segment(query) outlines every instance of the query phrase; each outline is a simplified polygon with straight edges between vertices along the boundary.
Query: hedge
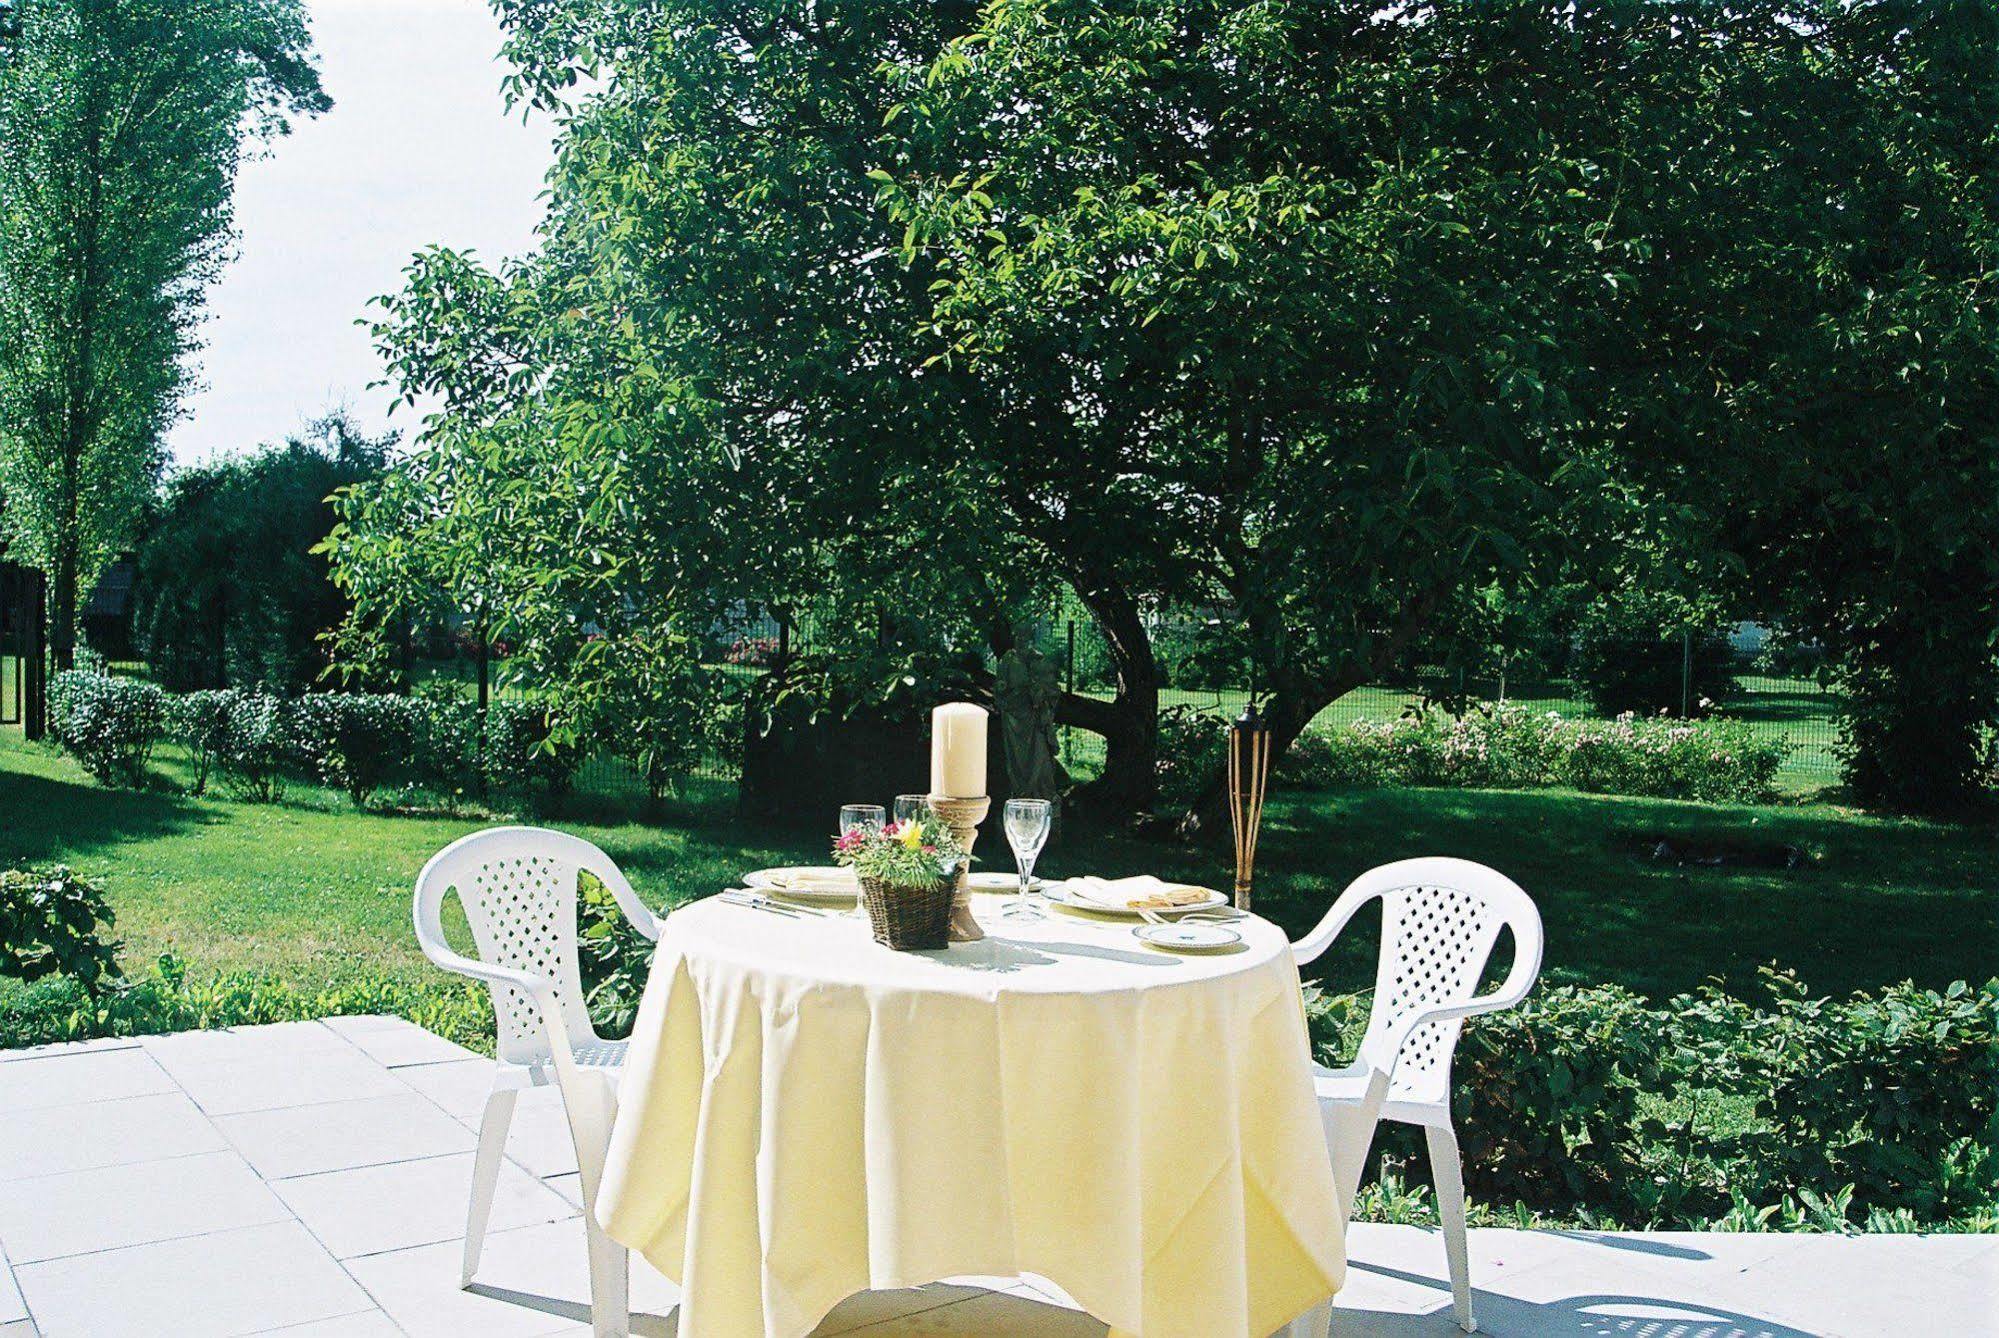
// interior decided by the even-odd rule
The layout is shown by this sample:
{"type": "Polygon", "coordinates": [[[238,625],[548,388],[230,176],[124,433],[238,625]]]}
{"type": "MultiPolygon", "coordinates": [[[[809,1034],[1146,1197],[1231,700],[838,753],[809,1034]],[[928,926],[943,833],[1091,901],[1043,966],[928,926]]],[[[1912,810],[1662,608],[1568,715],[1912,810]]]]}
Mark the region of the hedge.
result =
{"type": "Polygon", "coordinates": [[[1389,721],[1360,719],[1340,728],[1304,733],[1279,765],[1280,776],[1295,784],[1330,787],[1390,784],[1468,788],[1536,788],[1558,786],[1593,792],[1725,802],[1759,802],[1772,797],[1774,778],[1790,749],[1788,741],[1759,734],[1742,722],[1723,719],[1692,720],[1624,714],[1611,721],[1566,718],[1554,711],[1536,712],[1513,702],[1480,705],[1458,719],[1436,712],[1389,721]]]}
{"type": "Polygon", "coordinates": [[[552,724],[544,707],[514,700],[493,702],[484,714],[456,696],[340,693],[285,697],[244,689],[206,690],[173,696],[141,680],[73,670],[56,676],[51,689],[53,736],[106,785],[140,786],[148,783],[147,761],[163,738],[185,746],[192,769],[191,791],[203,794],[214,777],[237,798],[265,803],[281,799],[293,778],[310,777],[344,790],[358,807],[391,783],[422,786],[462,799],[474,791],[520,795],[566,792],[583,757],[577,744],[550,740],[552,724]]]}
{"type": "MultiPolygon", "coordinates": [[[[1792,974],[1766,967],[1753,1002],[1708,987],[1656,1007],[1622,987],[1542,987],[1519,1008],[1474,1019],[1464,1027],[1453,1070],[1453,1108],[1469,1191],[1478,1199],[1636,1227],[1751,1228],[1769,1224],[1999,1230],[1999,979],[1975,989],[1960,980],[1940,993],[1905,983],[1839,1000],[1811,997],[1792,974]]],[[[1367,998],[1307,993],[1316,1044],[1329,1064],[1351,1055],[1367,1019],[1367,998]]],[[[1391,1163],[1415,1158],[1420,1141],[1387,1124],[1377,1146],[1391,1163]]]]}

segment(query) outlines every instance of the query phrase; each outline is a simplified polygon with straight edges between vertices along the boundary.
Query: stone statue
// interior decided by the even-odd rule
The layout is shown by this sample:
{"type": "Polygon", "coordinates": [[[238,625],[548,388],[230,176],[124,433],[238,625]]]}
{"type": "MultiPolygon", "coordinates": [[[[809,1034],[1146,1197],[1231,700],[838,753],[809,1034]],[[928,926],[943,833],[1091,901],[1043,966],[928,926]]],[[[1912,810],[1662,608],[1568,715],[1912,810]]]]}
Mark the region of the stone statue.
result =
{"type": "Polygon", "coordinates": [[[1027,630],[1023,627],[1014,648],[999,658],[996,670],[994,700],[998,710],[1009,797],[1050,799],[1059,803],[1069,780],[1058,759],[1055,713],[1063,690],[1060,664],[1031,646],[1027,630]]]}

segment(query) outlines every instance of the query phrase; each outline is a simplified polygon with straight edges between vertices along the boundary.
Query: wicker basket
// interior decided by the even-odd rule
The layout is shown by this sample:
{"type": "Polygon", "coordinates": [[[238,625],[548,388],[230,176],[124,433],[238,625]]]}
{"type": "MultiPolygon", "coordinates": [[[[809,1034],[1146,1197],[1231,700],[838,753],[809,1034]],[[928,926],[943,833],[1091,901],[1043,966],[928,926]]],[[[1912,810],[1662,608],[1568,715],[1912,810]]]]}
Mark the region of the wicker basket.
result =
{"type": "Polygon", "coordinates": [[[950,916],[956,880],[942,880],[928,886],[892,886],[872,878],[860,877],[861,900],[866,909],[875,941],[895,950],[941,949],[948,946],[950,916]]]}

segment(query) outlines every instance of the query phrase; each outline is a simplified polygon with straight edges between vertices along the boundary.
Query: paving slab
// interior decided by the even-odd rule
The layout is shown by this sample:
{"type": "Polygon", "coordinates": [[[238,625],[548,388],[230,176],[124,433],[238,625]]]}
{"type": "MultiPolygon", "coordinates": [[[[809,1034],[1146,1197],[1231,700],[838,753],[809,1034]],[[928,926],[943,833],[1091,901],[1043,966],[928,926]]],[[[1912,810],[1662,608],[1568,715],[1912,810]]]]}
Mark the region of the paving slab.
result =
{"type": "MultiPolygon", "coordinates": [[[[588,1332],[589,1298],[587,1258],[581,1221],[575,1218],[533,1227],[487,1233],[479,1272],[471,1290],[457,1288],[461,1242],[456,1240],[352,1260],[347,1266],[391,1318],[412,1338],[538,1338],[544,1334],[588,1332]]],[[[634,1260],[630,1290],[635,1334],[670,1333],[677,1290],[641,1261],[634,1260]]]]}
{"type": "Polygon", "coordinates": [[[371,1310],[323,1321],[260,1331],[254,1338],[404,1338],[403,1331],[381,1310],[371,1310]]]}
{"type": "MultiPolygon", "coordinates": [[[[344,1259],[463,1238],[473,1159],[470,1153],[300,1177],[276,1182],[270,1187],[337,1257],[344,1259]]],[[[510,1164],[502,1164],[488,1230],[497,1230],[566,1218],[576,1210],[538,1180],[510,1164]]]]}
{"type": "Polygon", "coordinates": [[[0,1196],[0,1233],[18,1275],[26,1265],[43,1260],[286,1220],[292,1215],[252,1168],[232,1151],[74,1172],[9,1182],[0,1196]]]}
{"type": "Polygon", "coordinates": [[[60,1106],[47,1106],[11,1112],[0,1118],[0,1182],[24,1178],[228,1150],[228,1144],[191,1100],[177,1090],[146,1095],[60,1106]]]}
{"type": "Polygon", "coordinates": [[[25,1303],[15,1282],[9,1260],[4,1248],[4,1243],[0,1243],[0,1326],[27,1320],[28,1314],[25,1303]]]}
{"type": "Polygon", "coordinates": [[[273,1180],[471,1151],[477,1142],[470,1132],[416,1092],[283,1108],[216,1117],[214,1125],[266,1180],[273,1180]]]}
{"type": "Polygon", "coordinates": [[[369,1296],[307,1232],[293,1221],[72,1256],[20,1268],[21,1285],[44,1338],[223,1338],[312,1321],[329,1320],[373,1309],[369,1296]]]}
{"type": "Polygon", "coordinates": [[[395,1077],[431,1100],[455,1118],[478,1120],[492,1085],[494,1066],[493,1061],[481,1058],[403,1067],[395,1071],[395,1077]]]}
{"type": "Polygon", "coordinates": [[[189,1056],[156,1056],[178,1084],[210,1117],[397,1094],[408,1090],[391,1072],[330,1033],[324,1033],[340,1048],[295,1055],[264,1052],[261,1045],[232,1056],[229,1051],[189,1056]]]}
{"type": "Polygon", "coordinates": [[[0,1114],[174,1091],[174,1081],[138,1046],[100,1050],[85,1050],[20,1059],[0,1066],[0,1114]]]}
{"type": "Polygon", "coordinates": [[[479,1058],[472,1051],[431,1033],[400,1017],[372,1015],[327,1018],[323,1025],[390,1069],[479,1058]]]}

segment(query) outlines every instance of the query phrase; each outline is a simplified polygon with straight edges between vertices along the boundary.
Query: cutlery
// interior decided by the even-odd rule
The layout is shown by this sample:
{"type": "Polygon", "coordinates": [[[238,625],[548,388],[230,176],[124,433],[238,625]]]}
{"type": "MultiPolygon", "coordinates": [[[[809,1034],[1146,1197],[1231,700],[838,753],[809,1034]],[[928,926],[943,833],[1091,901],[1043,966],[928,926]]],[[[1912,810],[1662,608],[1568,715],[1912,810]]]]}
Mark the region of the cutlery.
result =
{"type": "Polygon", "coordinates": [[[815,908],[780,903],[766,896],[746,890],[729,890],[720,894],[720,899],[730,904],[786,916],[799,917],[819,917],[825,913],[815,908]]]}

